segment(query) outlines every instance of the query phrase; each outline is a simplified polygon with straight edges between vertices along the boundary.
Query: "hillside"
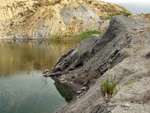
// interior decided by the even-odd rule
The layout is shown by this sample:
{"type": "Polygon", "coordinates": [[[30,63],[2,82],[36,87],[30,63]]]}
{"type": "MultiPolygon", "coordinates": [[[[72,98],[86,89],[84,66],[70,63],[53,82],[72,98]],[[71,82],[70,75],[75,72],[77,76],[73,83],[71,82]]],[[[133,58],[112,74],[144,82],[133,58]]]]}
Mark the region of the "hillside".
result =
{"type": "Polygon", "coordinates": [[[125,14],[129,14],[131,13],[122,7],[111,3],[108,3],[96,0],[77,0],[79,1],[73,0],[52,0],[48,1],[44,0],[45,1],[37,0],[0,0],[1,1],[0,8],[0,15],[1,15],[0,19],[1,23],[0,26],[0,36],[3,37],[15,37],[19,38],[28,37],[34,37],[38,38],[43,37],[41,38],[49,37],[56,34],[66,35],[71,34],[78,34],[86,30],[96,30],[105,29],[105,27],[107,27],[109,22],[106,23],[102,20],[110,19],[111,16],[116,15],[125,14]]]}

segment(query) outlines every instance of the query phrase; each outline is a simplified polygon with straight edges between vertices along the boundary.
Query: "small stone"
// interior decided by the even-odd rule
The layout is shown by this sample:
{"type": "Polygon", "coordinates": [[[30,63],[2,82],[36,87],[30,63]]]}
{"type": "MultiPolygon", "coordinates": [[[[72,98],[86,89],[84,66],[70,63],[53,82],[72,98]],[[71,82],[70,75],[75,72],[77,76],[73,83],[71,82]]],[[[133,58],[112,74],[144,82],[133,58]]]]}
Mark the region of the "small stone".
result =
{"type": "Polygon", "coordinates": [[[127,108],[131,106],[127,103],[126,104],[122,104],[121,107],[127,107],[127,108]]]}
{"type": "Polygon", "coordinates": [[[46,69],[45,72],[49,72],[49,69],[46,69]]]}
{"type": "Polygon", "coordinates": [[[66,81],[63,82],[66,83],[67,83],[67,79],[66,81]]]}
{"type": "Polygon", "coordinates": [[[60,81],[64,81],[63,77],[62,79],[61,77],[60,81]]]}
{"type": "Polygon", "coordinates": [[[50,71],[47,69],[44,71],[43,72],[44,75],[46,73],[50,71]]]}
{"type": "Polygon", "coordinates": [[[48,74],[43,74],[44,77],[48,76],[46,75],[48,74]]]}
{"type": "Polygon", "coordinates": [[[80,96],[81,97],[85,94],[81,93],[80,96]]]}
{"type": "Polygon", "coordinates": [[[86,90],[85,92],[84,90],[83,95],[86,94],[86,90]]]}
{"type": "Polygon", "coordinates": [[[145,31],[143,30],[138,31],[141,33],[145,31]]]}
{"type": "Polygon", "coordinates": [[[125,105],[126,107],[130,107],[130,106],[127,102],[125,105]]]}
{"type": "Polygon", "coordinates": [[[71,79],[75,79],[75,76],[72,76],[71,79]]]}
{"type": "Polygon", "coordinates": [[[77,98],[80,98],[80,96],[77,96],[77,98]]]}
{"type": "Polygon", "coordinates": [[[137,28],[133,28],[133,30],[139,30],[137,28]]]}
{"type": "Polygon", "coordinates": [[[130,105],[126,103],[127,104],[122,104],[121,106],[124,110],[128,110],[130,106],[130,105]]]}
{"type": "Polygon", "coordinates": [[[87,89],[87,87],[82,87],[81,89],[82,91],[86,91],[87,89]]]}
{"type": "Polygon", "coordinates": [[[81,91],[77,91],[77,94],[81,94],[83,92],[81,91]]]}

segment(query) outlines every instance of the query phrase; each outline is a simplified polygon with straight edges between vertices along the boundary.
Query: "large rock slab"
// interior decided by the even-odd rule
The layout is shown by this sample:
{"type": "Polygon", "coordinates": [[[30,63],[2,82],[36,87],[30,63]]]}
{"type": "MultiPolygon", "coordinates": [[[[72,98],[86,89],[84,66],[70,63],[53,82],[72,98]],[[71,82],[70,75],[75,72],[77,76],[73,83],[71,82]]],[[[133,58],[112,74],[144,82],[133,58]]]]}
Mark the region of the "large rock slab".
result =
{"type": "MultiPolygon", "coordinates": [[[[129,32],[134,28],[138,29],[140,25],[144,24],[146,23],[142,22],[139,24],[137,24],[137,21],[124,16],[116,16],[111,19],[110,25],[108,29],[102,37],[101,37],[97,35],[93,35],[82,41],[81,43],[67,51],[56,63],[52,69],[49,74],[49,76],[61,76],[69,82],[69,81],[73,81],[76,86],[71,87],[76,91],[77,91],[81,88],[78,86],[82,86],[85,85],[89,86],[92,81],[92,79],[100,76],[109,69],[111,68],[123,60],[123,56],[119,53],[123,48],[129,44],[133,37],[133,36],[134,35],[129,32]]],[[[59,79],[59,77],[54,78],[59,79]]]]}
{"type": "Polygon", "coordinates": [[[149,113],[150,101],[149,93],[150,89],[150,57],[149,55],[150,51],[149,47],[150,43],[150,29],[149,31],[150,24],[145,22],[146,21],[137,20],[123,16],[116,16],[111,19],[110,25],[104,36],[100,37],[96,35],[89,37],[76,46],[72,48],[60,58],[49,73],[49,75],[53,74],[53,78],[59,80],[63,78],[67,81],[67,85],[77,91],[81,91],[81,86],[86,85],[90,88],[86,93],[82,94],[80,93],[77,100],[69,104],[65,107],[61,109],[58,113],[117,113],[121,112],[128,113],[149,113]],[[119,91],[112,99],[111,101],[107,106],[104,102],[100,89],[100,84],[111,75],[115,75],[118,82],[118,87],[119,91]],[[93,78],[88,84],[84,84],[82,75],[91,76],[93,72],[98,72],[98,77],[93,78]],[[71,81],[73,85],[70,85],[70,81],[71,81]],[[57,77],[57,72],[59,74],[57,77]]]}

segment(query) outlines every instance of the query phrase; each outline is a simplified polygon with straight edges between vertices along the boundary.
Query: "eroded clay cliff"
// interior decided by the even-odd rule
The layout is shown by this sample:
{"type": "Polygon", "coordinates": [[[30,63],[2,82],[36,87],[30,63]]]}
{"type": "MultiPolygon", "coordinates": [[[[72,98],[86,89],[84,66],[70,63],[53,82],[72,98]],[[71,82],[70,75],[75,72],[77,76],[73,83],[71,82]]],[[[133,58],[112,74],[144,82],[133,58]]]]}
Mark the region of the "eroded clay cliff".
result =
{"type": "Polygon", "coordinates": [[[108,25],[103,24],[102,18],[103,19],[108,19],[113,15],[126,14],[131,13],[122,7],[111,3],[108,3],[96,0],[49,0],[51,1],[43,0],[44,1],[38,0],[0,0],[1,4],[0,5],[0,16],[1,14],[0,21],[1,21],[0,26],[0,37],[16,37],[20,38],[25,37],[40,37],[45,38],[57,34],[59,35],[78,34],[86,30],[99,30],[104,28],[108,25]]]}

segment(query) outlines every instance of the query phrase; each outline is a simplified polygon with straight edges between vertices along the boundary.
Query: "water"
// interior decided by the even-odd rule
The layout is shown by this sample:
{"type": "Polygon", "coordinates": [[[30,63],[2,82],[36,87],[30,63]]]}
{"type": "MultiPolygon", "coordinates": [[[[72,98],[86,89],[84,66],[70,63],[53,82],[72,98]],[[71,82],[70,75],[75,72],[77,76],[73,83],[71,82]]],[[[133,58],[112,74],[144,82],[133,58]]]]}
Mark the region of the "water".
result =
{"type": "Polygon", "coordinates": [[[72,93],[69,89],[54,81],[50,78],[44,78],[42,75],[42,70],[47,68],[51,68],[59,57],[68,49],[76,44],[76,42],[60,42],[38,41],[10,41],[6,40],[8,41],[0,41],[0,113],[52,113],[56,111],[58,109],[66,105],[68,101],[72,99],[72,93]]]}
{"type": "Polygon", "coordinates": [[[150,13],[150,1],[148,0],[101,0],[107,2],[111,2],[119,5],[124,7],[131,12],[135,14],[148,13],[150,13]]]}

